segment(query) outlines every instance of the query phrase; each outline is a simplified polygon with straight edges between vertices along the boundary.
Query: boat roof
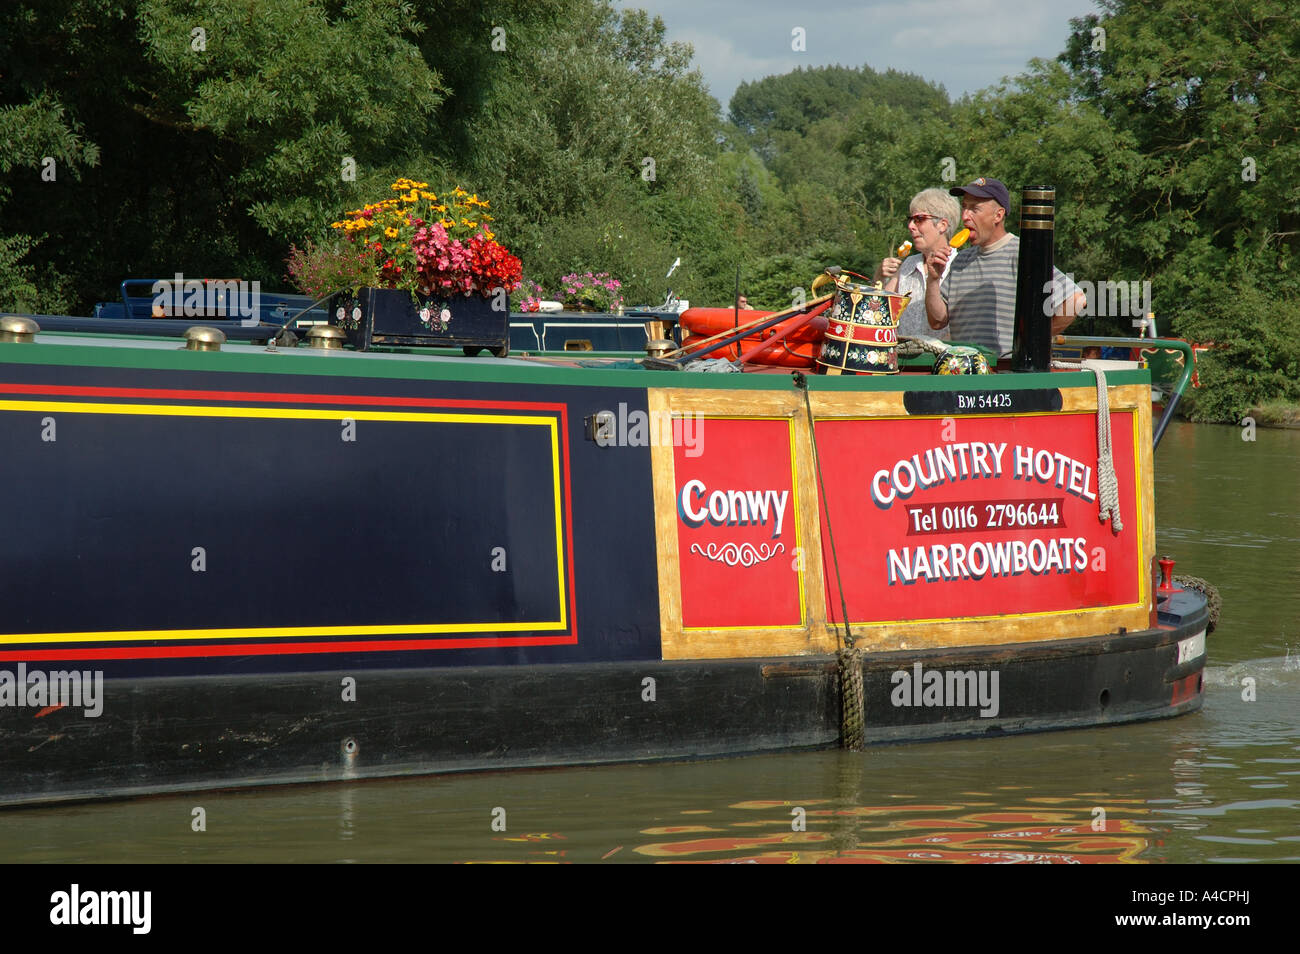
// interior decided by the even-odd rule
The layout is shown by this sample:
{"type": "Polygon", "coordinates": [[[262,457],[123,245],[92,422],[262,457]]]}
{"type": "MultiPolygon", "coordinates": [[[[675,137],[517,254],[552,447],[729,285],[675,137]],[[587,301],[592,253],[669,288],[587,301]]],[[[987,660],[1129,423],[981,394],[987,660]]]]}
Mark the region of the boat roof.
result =
{"type": "MultiPolygon", "coordinates": [[[[0,345],[2,360],[13,363],[106,365],[124,367],[267,373],[330,374],[364,377],[499,381],[528,380],[537,382],[624,387],[659,387],[731,390],[784,390],[791,387],[790,377],[782,368],[773,373],[704,373],[650,369],[628,356],[603,356],[582,352],[492,357],[484,353],[470,358],[457,348],[393,348],[364,351],[278,346],[265,342],[227,341],[217,351],[188,351],[178,338],[135,335],[84,334],[72,332],[40,331],[33,344],[0,345]]],[[[875,391],[892,390],[1019,390],[1028,388],[1096,386],[1092,372],[1056,371],[1048,373],[1008,373],[954,376],[919,373],[829,376],[807,372],[806,379],[813,390],[875,391]]],[[[1149,383],[1146,370],[1107,370],[1108,380],[1115,384],[1149,383]]]]}

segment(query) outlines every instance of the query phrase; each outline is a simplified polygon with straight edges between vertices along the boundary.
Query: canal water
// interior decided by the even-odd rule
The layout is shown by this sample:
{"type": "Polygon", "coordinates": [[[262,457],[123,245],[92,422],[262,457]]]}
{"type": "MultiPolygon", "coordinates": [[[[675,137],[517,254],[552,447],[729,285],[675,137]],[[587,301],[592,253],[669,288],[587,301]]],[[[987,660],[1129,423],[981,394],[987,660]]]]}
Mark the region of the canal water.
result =
{"type": "Polygon", "coordinates": [[[1178,571],[1217,583],[1225,603],[1219,629],[1209,637],[1205,707],[1191,716],[1140,725],[972,741],[877,748],[862,754],[815,752],[701,762],[465,775],[169,797],[67,807],[0,811],[0,862],[578,862],[607,863],[754,861],[765,863],[898,861],[942,862],[1296,862],[1300,856],[1300,430],[1260,430],[1248,441],[1238,428],[1172,425],[1157,455],[1157,521],[1159,550],[1178,559],[1178,571]],[[200,807],[206,830],[193,830],[200,807]]]}

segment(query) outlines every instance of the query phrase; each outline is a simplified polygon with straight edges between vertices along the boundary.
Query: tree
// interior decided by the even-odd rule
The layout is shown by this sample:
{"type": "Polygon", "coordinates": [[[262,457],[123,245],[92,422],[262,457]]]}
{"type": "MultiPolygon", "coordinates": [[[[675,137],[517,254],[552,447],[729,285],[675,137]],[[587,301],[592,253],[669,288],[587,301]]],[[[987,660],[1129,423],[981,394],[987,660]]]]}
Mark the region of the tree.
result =
{"type": "Polygon", "coordinates": [[[865,104],[898,108],[909,114],[944,110],[949,100],[943,89],[916,76],[891,69],[881,74],[864,64],[860,69],[838,66],[799,68],[790,73],[740,84],[730,101],[730,119],[765,157],[770,158],[771,134],[779,131],[801,133],[818,121],[843,115],[865,104]]]}
{"type": "Polygon", "coordinates": [[[556,0],[537,9],[529,7],[501,17],[506,50],[478,52],[492,78],[472,105],[458,104],[455,80],[449,101],[457,128],[443,124],[449,141],[465,143],[463,154],[443,157],[446,163],[493,197],[501,239],[522,257],[530,278],[553,285],[560,274],[577,269],[612,272],[631,283],[628,293],[633,300],[659,301],[665,290],[662,275],[677,255],[692,263],[673,277],[679,293],[694,288],[707,249],[735,242],[725,232],[728,201],[716,183],[719,142],[718,107],[690,66],[691,48],[667,41],[663,21],[639,11],[616,12],[607,3],[584,0],[556,0]]]}
{"type": "MultiPolygon", "coordinates": [[[[22,179],[30,195],[56,191],[60,176],[75,180],[100,160],[97,146],[85,140],[80,124],[68,117],[59,97],[39,84],[28,81],[25,65],[14,56],[10,41],[0,40],[0,59],[13,63],[17,77],[5,83],[14,101],[0,107],[0,210],[10,201],[16,182],[22,179]]],[[[67,309],[71,297],[62,276],[47,267],[25,260],[46,237],[44,233],[37,235],[25,231],[0,236],[0,309],[31,312],[56,312],[67,309]]],[[[20,204],[11,217],[39,224],[40,216],[30,214],[33,203],[20,204]]]]}
{"type": "Polygon", "coordinates": [[[79,162],[52,187],[35,176],[8,179],[12,204],[27,210],[49,238],[40,248],[46,266],[67,277],[81,306],[115,293],[117,282],[129,275],[231,275],[277,281],[286,244],[354,201],[359,181],[387,176],[383,166],[413,152],[443,94],[438,79],[409,40],[421,27],[402,3],[360,0],[326,6],[304,0],[263,0],[255,9],[233,0],[148,0],[120,3],[103,0],[59,0],[5,7],[0,16],[8,72],[0,81],[0,103],[10,124],[25,125],[12,109],[54,116],[83,145],[79,162]],[[345,177],[347,159],[356,161],[358,183],[345,177]]]}
{"type": "Polygon", "coordinates": [[[1300,126],[1294,106],[1300,93],[1300,28],[1293,5],[1275,0],[1254,0],[1223,6],[1203,0],[1166,0],[1156,6],[1121,0],[1104,0],[1101,15],[1074,21],[1075,35],[1061,59],[1073,80],[1073,92],[1130,139],[1140,174],[1123,195],[1123,230],[1113,236],[1118,242],[1134,242],[1151,267],[1157,313],[1174,314],[1174,330],[1198,340],[1228,341],[1231,348],[1210,362],[1204,381],[1221,392],[1216,401],[1199,401],[1201,415],[1217,419],[1281,394],[1300,397],[1294,384],[1300,326],[1300,286],[1296,274],[1300,235],[1300,126]],[[1104,42],[1088,41],[1097,29],[1104,30],[1104,42]]]}

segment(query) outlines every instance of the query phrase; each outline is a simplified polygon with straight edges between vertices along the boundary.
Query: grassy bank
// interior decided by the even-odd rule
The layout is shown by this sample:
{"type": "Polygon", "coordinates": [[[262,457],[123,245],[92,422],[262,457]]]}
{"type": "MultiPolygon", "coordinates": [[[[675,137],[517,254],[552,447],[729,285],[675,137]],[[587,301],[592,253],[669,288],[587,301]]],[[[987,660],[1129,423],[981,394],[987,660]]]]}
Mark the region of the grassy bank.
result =
{"type": "Polygon", "coordinates": [[[1253,408],[1247,412],[1247,416],[1253,418],[1257,426],[1300,428],[1300,405],[1286,402],[1271,402],[1261,406],[1253,408]]]}

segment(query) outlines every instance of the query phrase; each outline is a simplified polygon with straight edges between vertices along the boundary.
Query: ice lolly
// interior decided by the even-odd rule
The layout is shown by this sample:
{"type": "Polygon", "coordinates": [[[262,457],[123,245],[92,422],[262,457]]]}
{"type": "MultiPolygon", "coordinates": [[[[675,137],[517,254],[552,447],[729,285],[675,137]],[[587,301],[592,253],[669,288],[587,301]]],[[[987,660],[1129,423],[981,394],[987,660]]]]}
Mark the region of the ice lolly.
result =
{"type": "Polygon", "coordinates": [[[969,229],[964,228],[953,236],[950,242],[950,246],[955,249],[962,247],[969,238],[970,234],[969,229]]]}

